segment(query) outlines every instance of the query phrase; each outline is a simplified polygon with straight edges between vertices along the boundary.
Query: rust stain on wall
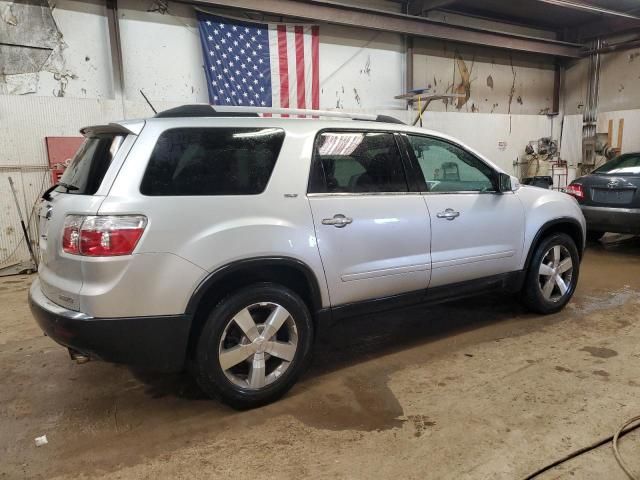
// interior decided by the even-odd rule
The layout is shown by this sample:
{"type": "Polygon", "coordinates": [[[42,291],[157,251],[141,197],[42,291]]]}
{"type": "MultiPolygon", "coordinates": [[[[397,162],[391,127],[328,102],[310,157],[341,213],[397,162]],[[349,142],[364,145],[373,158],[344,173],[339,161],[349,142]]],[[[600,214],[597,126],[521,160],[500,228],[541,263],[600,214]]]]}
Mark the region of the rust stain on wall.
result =
{"type": "Polygon", "coordinates": [[[363,75],[371,76],[371,57],[372,56],[368,55],[367,60],[363,68],[363,69],[360,70],[360,74],[365,74],[363,75]]]}
{"type": "Polygon", "coordinates": [[[354,98],[359,107],[360,105],[361,107],[361,98],[356,88],[354,88],[354,98]]]}
{"type": "Polygon", "coordinates": [[[488,87],[492,89],[494,88],[494,84],[493,80],[492,75],[488,75],[490,76],[487,76],[486,83],[488,87]]]}
{"type": "Polygon", "coordinates": [[[456,52],[455,57],[457,67],[460,74],[461,80],[459,84],[455,88],[453,93],[465,95],[457,99],[456,104],[456,108],[459,110],[467,103],[470,97],[471,90],[470,73],[467,67],[465,62],[459,53],[456,52]]]}
{"type": "Polygon", "coordinates": [[[508,114],[512,113],[511,112],[511,106],[515,92],[515,88],[516,78],[517,75],[513,65],[512,57],[510,55],[510,62],[512,73],[512,84],[508,98],[508,114]]]}

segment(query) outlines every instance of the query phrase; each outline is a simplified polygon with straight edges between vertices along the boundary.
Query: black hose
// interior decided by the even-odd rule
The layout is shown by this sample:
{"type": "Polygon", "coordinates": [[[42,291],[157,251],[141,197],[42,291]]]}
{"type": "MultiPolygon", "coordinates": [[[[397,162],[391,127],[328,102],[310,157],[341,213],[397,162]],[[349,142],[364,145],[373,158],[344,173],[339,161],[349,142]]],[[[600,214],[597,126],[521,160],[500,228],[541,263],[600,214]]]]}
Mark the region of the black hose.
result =
{"type": "MultiPolygon", "coordinates": [[[[584,453],[586,453],[614,440],[616,440],[614,453],[617,453],[617,439],[640,427],[640,423],[633,426],[628,426],[636,421],[640,420],[640,417],[634,417],[634,418],[624,423],[622,427],[613,435],[607,437],[597,441],[587,446],[572,452],[549,464],[524,477],[523,480],[531,480],[543,473],[584,453]]],[[[617,454],[616,459],[625,472],[631,480],[636,480],[636,477],[632,476],[617,454]]]]}

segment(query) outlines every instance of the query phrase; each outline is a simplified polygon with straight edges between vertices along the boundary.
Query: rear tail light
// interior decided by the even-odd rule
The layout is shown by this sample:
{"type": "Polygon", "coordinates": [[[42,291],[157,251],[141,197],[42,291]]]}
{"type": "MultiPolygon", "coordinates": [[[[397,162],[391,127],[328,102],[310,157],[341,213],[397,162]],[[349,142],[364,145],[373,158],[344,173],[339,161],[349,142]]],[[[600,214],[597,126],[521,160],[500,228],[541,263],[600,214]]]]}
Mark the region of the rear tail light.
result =
{"type": "Polygon", "coordinates": [[[86,216],[70,215],[65,218],[62,246],[64,252],[78,255],[98,257],[128,255],[132,253],[141,237],[147,224],[147,218],[140,215],[112,216],[86,216]]]}
{"type": "Polygon", "coordinates": [[[85,217],[77,215],[69,215],[65,217],[62,244],[64,252],[72,254],[79,254],[80,236],[80,228],[85,217]]]}
{"type": "Polygon", "coordinates": [[[566,187],[565,192],[566,193],[575,197],[580,200],[584,199],[584,192],[583,188],[581,184],[571,184],[566,187]]]}

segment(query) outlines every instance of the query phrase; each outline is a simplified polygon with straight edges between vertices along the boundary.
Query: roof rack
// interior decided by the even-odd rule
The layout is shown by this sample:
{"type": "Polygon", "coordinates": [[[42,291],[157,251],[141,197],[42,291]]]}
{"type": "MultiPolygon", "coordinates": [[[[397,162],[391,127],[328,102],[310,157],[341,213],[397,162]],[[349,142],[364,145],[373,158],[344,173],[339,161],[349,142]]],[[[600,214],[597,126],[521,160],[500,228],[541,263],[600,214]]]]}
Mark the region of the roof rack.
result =
{"type": "Polygon", "coordinates": [[[211,105],[203,104],[193,104],[191,105],[185,105],[162,111],[156,114],[154,118],[167,118],[190,117],[259,117],[256,112],[252,113],[248,111],[246,112],[235,112],[221,113],[214,109],[211,105]]]}
{"type": "Polygon", "coordinates": [[[400,120],[390,116],[321,110],[284,108],[258,107],[220,106],[215,106],[203,104],[196,104],[192,105],[186,105],[163,111],[155,115],[155,118],[200,117],[257,117],[262,114],[302,116],[316,118],[320,117],[337,118],[356,120],[403,124],[400,120]]]}

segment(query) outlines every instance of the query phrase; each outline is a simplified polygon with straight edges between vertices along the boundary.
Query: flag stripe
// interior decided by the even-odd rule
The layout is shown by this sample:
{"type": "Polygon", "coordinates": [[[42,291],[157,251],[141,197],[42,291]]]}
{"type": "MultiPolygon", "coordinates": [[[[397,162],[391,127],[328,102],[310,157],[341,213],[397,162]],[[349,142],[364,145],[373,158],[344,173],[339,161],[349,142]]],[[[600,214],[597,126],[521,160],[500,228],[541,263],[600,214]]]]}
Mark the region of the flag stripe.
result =
{"type": "Polygon", "coordinates": [[[280,95],[280,88],[281,82],[279,66],[278,32],[276,24],[271,24],[268,29],[270,57],[270,63],[272,86],[272,101],[271,106],[276,107],[276,108],[281,106],[280,95]]]}
{"type": "Polygon", "coordinates": [[[306,108],[305,81],[305,67],[304,44],[304,35],[302,26],[295,26],[295,35],[296,57],[297,87],[297,108],[306,108]]]}
{"type": "Polygon", "coordinates": [[[297,108],[297,81],[296,58],[295,32],[293,25],[287,25],[287,39],[288,61],[289,83],[289,106],[292,108],[297,108]]]}
{"type": "Polygon", "coordinates": [[[313,26],[312,29],[312,73],[312,109],[319,109],[319,100],[320,96],[319,91],[319,26],[313,26]]]}
{"type": "Polygon", "coordinates": [[[278,52],[279,62],[280,84],[280,103],[282,108],[289,108],[289,74],[288,69],[287,46],[287,34],[286,25],[277,25],[278,39],[278,52]]]}
{"type": "Polygon", "coordinates": [[[201,12],[196,12],[210,103],[218,105],[267,106],[286,108],[319,108],[319,30],[317,26],[305,25],[259,23],[221,17],[201,12]]]}
{"type": "Polygon", "coordinates": [[[311,79],[313,74],[312,63],[312,47],[311,26],[304,26],[304,55],[305,63],[304,67],[305,83],[305,100],[306,108],[311,108],[312,104],[312,90],[311,79]]]}

